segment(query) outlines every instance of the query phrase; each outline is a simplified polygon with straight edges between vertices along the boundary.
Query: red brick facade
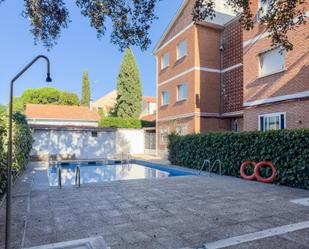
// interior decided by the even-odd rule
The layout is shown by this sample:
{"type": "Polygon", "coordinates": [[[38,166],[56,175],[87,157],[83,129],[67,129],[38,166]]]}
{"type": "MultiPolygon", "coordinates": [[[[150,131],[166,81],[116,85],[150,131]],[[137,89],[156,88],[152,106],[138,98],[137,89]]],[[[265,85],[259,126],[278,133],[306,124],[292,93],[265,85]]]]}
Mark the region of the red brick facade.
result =
{"type": "MultiPolygon", "coordinates": [[[[308,34],[308,24],[299,27],[289,33],[288,37],[294,46],[293,51],[286,52],[284,58],[284,70],[265,76],[260,76],[260,55],[265,51],[271,50],[270,40],[265,33],[265,27],[257,21],[252,31],[244,31],[244,104],[245,108],[244,113],[244,130],[256,130],[259,128],[258,123],[258,116],[265,114],[284,112],[286,116],[286,121],[285,128],[291,129],[296,128],[309,127],[308,117],[309,102],[303,99],[309,96],[309,56],[308,51],[309,45],[308,34]]],[[[254,0],[252,4],[253,13],[257,13],[258,7],[258,0],[254,0]]],[[[307,2],[306,9],[308,10],[309,5],[307,2]]]]}
{"type": "Polygon", "coordinates": [[[193,133],[197,133],[209,131],[222,131],[231,130],[233,124],[237,119],[238,128],[242,128],[242,90],[237,92],[237,88],[242,89],[242,35],[239,22],[232,17],[228,17],[230,21],[221,24],[208,22],[193,24],[191,13],[194,0],[189,0],[172,24],[154,52],[157,60],[157,73],[158,81],[157,90],[158,102],[157,125],[157,146],[159,151],[163,151],[166,145],[163,133],[178,132],[181,128],[184,134],[193,133]],[[177,101],[177,86],[185,82],[187,85],[187,100],[177,101]],[[177,61],[177,45],[183,41],[187,41],[187,55],[177,61]],[[161,65],[162,56],[169,53],[169,66],[162,70],[161,65]],[[169,92],[170,96],[168,105],[162,105],[162,94],[163,90],[169,92]],[[223,50],[219,49],[223,44],[223,50]]]}
{"type": "MultiPolygon", "coordinates": [[[[193,23],[191,13],[194,0],[186,0],[155,49],[154,54],[157,60],[157,100],[158,104],[157,121],[157,147],[159,152],[166,148],[165,138],[164,134],[172,132],[189,133],[197,133],[210,131],[255,130],[259,128],[260,115],[272,113],[284,113],[285,128],[294,128],[309,127],[309,102],[305,95],[309,93],[309,54],[308,25],[299,27],[289,34],[289,39],[294,45],[294,50],[285,55],[285,69],[280,72],[266,76],[260,78],[260,54],[270,49],[270,40],[265,33],[265,28],[257,22],[251,31],[243,31],[237,18],[223,16],[220,23],[209,21],[198,23],[193,23]],[[187,41],[187,55],[177,60],[176,46],[183,41],[187,41]],[[177,101],[177,87],[185,82],[187,86],[187,99],[177,101]],[[169,65],[166,69],[161,70],[162,56],[169,53],[169,65]],[[162,105],[162,91],[169,91],[169,101],[168,105],[162,105]]],[[[252,0],[253,14],[258,11],[258,0],[252,0]]]]}

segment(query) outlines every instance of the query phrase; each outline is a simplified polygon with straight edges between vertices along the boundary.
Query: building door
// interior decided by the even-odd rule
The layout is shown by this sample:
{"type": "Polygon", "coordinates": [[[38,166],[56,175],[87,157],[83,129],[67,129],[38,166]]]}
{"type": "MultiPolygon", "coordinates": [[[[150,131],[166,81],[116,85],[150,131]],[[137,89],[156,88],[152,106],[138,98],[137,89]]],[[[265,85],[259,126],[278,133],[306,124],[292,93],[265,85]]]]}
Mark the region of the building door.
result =
{"type": "Polygon", "coordinates": [[[156,153],[156,131],[154,130],[146,130],[145,133],[145,154],[151,154],[155,155],[156,153]]]}

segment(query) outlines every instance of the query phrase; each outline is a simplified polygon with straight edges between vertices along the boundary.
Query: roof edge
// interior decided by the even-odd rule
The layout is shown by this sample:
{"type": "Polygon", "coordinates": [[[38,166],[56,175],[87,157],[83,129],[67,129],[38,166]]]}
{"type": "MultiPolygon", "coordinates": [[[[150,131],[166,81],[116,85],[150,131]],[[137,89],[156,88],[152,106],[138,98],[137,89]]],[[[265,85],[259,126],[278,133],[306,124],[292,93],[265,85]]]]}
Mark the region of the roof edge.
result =
{"type": "Polygon", "coordinates": [[[185,0],[182,4],[178,9],[172,20],[171,20],[169,24],[166,28],[163,34],[152,51],[152,54],[155,54],[156,52],[160,47],[160,45],[163,41],[167,35],[169,31],[173,25],[180,15],[180,14],[184,9],[188,3],[189,1],[190,0],[185,0]]]}

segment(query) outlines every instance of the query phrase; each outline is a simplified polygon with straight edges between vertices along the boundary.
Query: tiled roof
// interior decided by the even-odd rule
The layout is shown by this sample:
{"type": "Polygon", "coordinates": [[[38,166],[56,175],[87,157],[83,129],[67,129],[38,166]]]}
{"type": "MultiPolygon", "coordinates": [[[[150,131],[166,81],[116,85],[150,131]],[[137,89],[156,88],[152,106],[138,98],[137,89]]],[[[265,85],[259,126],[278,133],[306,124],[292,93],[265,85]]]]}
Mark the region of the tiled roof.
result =
{"type": "Polygon", "coordinates": [[[146,121],[150,121],[151,122],[156,120],[156,114],[150,114],[152,115],[147,115],[140,118],[141,120],[146,121]]]}
{"type": "Polygon", "coordinates": [[[152,103],[156,103],[157,102],[156,97],[150,96],[143,96],[143,100],[146,102],[152,103]]]}
{"type": "Polygon", "coordinates": [[[81,106],[77,106],[55,105],[32,104],[31,104],[27,104],[25,114],[27,118],[34,119],[44,119],[67,120],[79,120],[94,121],[98,121],[100,120],[100,116],[95,108],[92,110],[89,109],[89,107],[81,106]]]}

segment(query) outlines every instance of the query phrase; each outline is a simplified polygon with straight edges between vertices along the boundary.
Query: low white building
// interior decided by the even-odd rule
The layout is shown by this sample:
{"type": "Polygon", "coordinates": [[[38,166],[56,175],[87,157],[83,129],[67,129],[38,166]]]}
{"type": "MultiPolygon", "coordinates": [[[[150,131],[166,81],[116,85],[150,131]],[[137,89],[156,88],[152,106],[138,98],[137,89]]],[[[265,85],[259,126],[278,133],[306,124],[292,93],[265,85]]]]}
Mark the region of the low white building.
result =
{"type": "Polygon", "coordinates": [[[143,154],[145,146],[145,137],[144,130],[140,129],[123,129],[101,128],[98,127],[100,116],[95,108],[91,110],[87,107],[54,105],[42,105],[30,104],[26,106],[26,115],[29,126],[34,130],[34,142],[31,154],[33,160],[43,160],[88,159],[111,158],[122,153],[139,154],[143,154]]]}

